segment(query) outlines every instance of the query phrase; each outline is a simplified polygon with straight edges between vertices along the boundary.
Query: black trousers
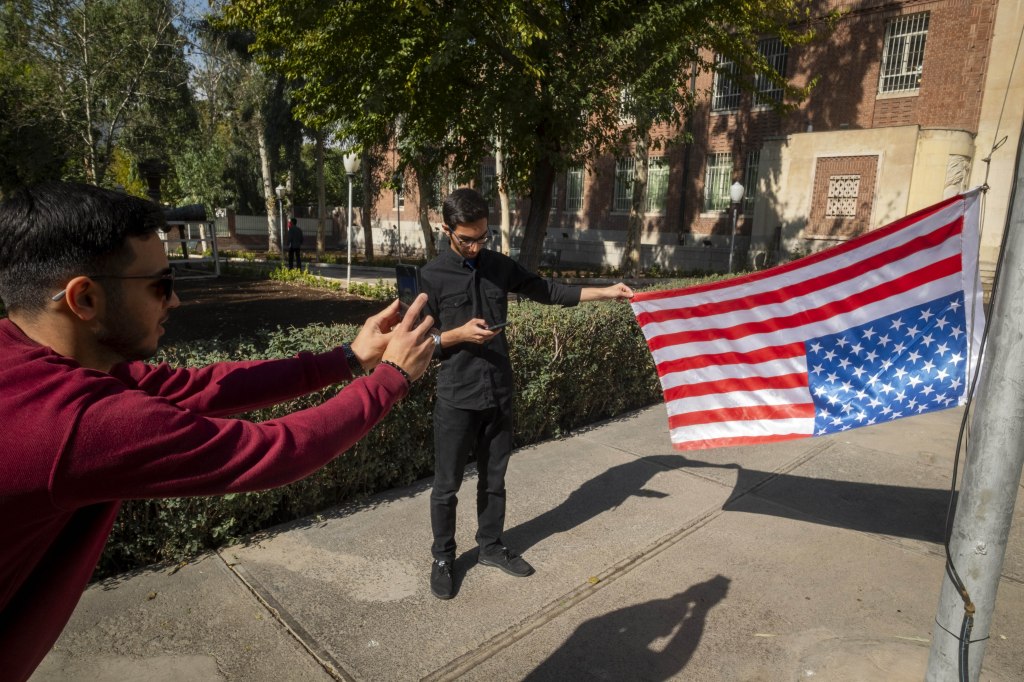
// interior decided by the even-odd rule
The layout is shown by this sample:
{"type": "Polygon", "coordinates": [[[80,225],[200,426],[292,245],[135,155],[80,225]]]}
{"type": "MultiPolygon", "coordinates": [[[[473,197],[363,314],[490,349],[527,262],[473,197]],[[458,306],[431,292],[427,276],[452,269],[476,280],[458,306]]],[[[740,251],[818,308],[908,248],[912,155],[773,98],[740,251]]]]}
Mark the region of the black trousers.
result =
{"type": "Polygon", "coordinates": [[[512,416],[510,407],[479,410],[460,409],[438,399],[434,411],[435,474],[430,501],[431,521],[433,535],[432,556],[438,560],[454,561],[456,550],[455,534],[456,524],[457,494],[461,486],[466,464],[471,451],[477,459],[478,479],[476,500],[478,525],[476,541],[483,553],[500,544],[504,525],[506,505],[505,475],[512,449],[512,416]]]}
{"type": "Polygon", "coordinates": [[[293,261],[297,266],[300,270],[302,267],[301,252],[301,248],[293,247],[288,247],[288,267],[293,269],[293,261]]]}

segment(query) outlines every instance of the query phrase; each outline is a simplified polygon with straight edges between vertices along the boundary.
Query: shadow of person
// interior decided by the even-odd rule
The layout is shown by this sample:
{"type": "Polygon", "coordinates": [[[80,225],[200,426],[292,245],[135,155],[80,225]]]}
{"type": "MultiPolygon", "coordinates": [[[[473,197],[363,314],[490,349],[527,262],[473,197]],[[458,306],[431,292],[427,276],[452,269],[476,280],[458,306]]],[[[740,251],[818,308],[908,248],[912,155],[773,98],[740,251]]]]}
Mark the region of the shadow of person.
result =
{"type": "Polygon", "coordinates": [[[549,536],[568,531],[605,512],[613,510],[631,497],[637,496],[658,499],[667,497],[666,493],[648,489],[644,487],[655,475],[669,469],[683,467],[686,463],[685,457],[675,455],[664,455],[637,459],[615,466],[584,482],[557,506],[519,525],[505,531],[502,536],[508,545],[519,552],[523,552],[549,536]]]}
{"type": "Polygon", "coordinates": [[[725,599],[731,580],[721,574],[668,598],[654,600],[622,608],[584,622],[576,629],[565,643],[523,679],[533,682],[544,682],[550,680],[642,680],[646,682],[670,679],[682,671],[691,659],[702,637],[710,609],[725,599]]]}

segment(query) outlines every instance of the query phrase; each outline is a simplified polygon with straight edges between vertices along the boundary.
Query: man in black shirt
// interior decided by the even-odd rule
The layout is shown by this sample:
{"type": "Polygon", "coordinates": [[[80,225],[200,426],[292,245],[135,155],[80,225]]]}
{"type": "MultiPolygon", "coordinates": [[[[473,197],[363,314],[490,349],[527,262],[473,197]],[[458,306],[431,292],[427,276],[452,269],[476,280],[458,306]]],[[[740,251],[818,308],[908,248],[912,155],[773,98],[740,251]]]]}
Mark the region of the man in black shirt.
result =
{"type": "Polygon", "coordinates": [[[509,257],[485,248],[488,238],[488,202],[474,189],[460,188],[445,199],[442,211],[450,248],[442,248],[440,254],[420,270],[421,287],[428,296],[428,309],[442,333],[435,335],[436,354],[441,360],[434,413],[435,473],[430,505],[433,535],[431,589],[436,597],[446,600],[454,596],[452,569],[456,549],[455,536],[457,497],[469,453],[476,455],[478,473],[477,502],[479,563],[498,568],[516,577],[532,575],[534,569],[522,558],[506,547],[501,540],[505,516],[505,475],[512,448],[512,373],[507,342],[502,328],[507,319],[508,293],[516,293],[543,304],[573,306],[583,301],[632,298],[633,290],[621,283],[602,288],[570,286],[546,280],[530,272],[509,257]]]}

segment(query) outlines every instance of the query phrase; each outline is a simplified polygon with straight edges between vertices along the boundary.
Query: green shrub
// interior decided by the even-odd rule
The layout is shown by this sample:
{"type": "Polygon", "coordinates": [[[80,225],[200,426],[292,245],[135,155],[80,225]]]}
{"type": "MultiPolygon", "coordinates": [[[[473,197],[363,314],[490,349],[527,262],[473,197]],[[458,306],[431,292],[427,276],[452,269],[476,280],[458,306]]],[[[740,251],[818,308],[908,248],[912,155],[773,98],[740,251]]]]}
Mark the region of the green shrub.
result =
{"type": "MultiPolygon", "coordinates": [[[[359,443],[312,476],[288,486],[264,492],[199,498],[126,501],[103,555],[97,577],[156,562],[182,560],[202,550],[224,544],[265,527],[308,515],[351,499],[388,488],[407,485],[432,471],[432,416],[436,363],[405,399],[359,443]]],[[[516,383],[516,442],[518,446],[565,434],[575,428],[659,401],[660,389],[652,361],[628,304],[589,303],[577,308],[561,309],[525,302],[510,305],[509,339],[516,383]]],[[[347,325],[315,325],[301,329],[280,329],[265,336],[267,343],[258,348],[246,343],[227,346],[214,342],[166,348],[157,359],[178,366],[200,366],[229,358],[290,356],[301,350],[327,350],[353,337],[358,328],[347,325]]],[[[270,419],[317,404],[334,395],[341,387],[332,387],[308,396],[244,415],[255,422],[270,419]]]]}

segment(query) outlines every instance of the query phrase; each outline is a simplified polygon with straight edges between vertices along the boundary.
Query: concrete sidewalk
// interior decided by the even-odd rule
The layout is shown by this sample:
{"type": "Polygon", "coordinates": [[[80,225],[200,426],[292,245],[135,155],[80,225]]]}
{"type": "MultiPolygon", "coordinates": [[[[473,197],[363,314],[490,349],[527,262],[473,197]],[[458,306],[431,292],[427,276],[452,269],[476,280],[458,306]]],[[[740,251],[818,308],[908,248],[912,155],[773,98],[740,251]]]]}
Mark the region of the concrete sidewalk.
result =
{"type": "MultiPolygon", "coordinates": [[[[678,454],[670,448],[664,407],[658,405],[516,453],[509,470],[509,515],[505,540],[537,567],[536,575],[521,580],[475,563],[473,501],[475,482],[466,477],[459,520],[456,599],[440,602],[429,593],[429,480],[270,531],[251,542],[210,554],[178,570],[146,571],[90,586],[64,634],[32,680],[523,680],[923,680],[944,569],[942,534],[960,410],[950,410],[825,437],[773,445],[678,454]]],[[[990,638],[985,647],[983,681],[1024,680],[1024,500],[1019,499],[990,638]]]]}

